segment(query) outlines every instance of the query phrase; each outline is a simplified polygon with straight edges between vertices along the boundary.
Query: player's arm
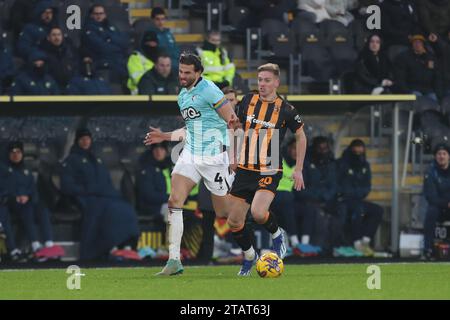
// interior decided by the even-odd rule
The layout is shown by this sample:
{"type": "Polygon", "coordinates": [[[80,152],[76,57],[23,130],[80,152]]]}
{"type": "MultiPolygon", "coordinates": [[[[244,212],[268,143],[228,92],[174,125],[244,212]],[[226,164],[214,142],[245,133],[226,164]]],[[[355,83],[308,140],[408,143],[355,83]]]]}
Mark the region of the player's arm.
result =
{"type": "Polygon", "coordinates": [[[163,142],[164,141],[182,141],[185,139],[186,135],[186,129],[185,127],[169,132],[162,132],[160,129],[149,126],[150,130],[146,135],[144,141],[144,145],[149,145],[163,142]]]}
{"type": "Polygon", "coordinates": [[[305,187],[302,173],[307,144],[307,139],[303,129],[303,127],[297,129],[295,134],[296,140],[296,163],[293,174],[292,178],[294,179],[294,186],[295,190],[299,191],[306,188],[305,187]]]}
{"type": "Polygon", "coordinates": [[[228,124],[228,128],[234,130],[238,128],[239,126],[239,121],[233,108],[231,104],[228,100],[225,100],[225,102],[220,108],[216,109],[216,111],[220,116],[228,124]]]}
{"type": "Polygon", "coordinates": [[[289,106],[287,117],[287,125],[290,129],[295,134],[296,140],[296,163],[292,177],[294,181],[294,189],[298,191],[305,189],[305,187],[302,173],[307,144],[307,139],[303,129],[304,127],[304,123],[302,118],[297,111],[293,106],[289,106]]]}

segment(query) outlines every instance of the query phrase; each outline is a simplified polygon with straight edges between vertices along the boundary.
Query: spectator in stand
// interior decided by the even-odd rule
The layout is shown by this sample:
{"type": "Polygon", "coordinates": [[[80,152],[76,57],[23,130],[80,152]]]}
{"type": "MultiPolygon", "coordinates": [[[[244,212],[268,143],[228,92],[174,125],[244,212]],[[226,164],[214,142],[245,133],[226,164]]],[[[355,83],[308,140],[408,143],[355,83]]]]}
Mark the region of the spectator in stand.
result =
{"type": "Polygon", "coordinates": [[[59,87],[53,78],[48,72],[48,68],[45,54],[40,51],[36,50],[29,54],[29,61],[25,69],[17,76],[12,84],[11,90],[13,95],[56,95],[60,93],[59,87]]]}
{"type": "Polygon", "coordinates": [[[128,75],[126,63],[127,63],[128,51],[130,40],[127,34],[122,32],[117,28],[108,20],[106,11],[104,6],[95,4],[89,9],[89,16],[83,29],[81,40],[83,51],[88,53],[95,63],[96,69],[108,69],[112,71],[114,76],[124,80],[128,75]]]}
{"type": "Polygon", "coordinates": [[[157,35],[160,48],[171,55],[172,67],[174,70],[178,70],[179,58],[180,52],[179,48],[171,31],[167,28],[165,28],[165,23],[167,19],[166,14],[163,8],[159,7],[154,7],[151,12],[151,18],[154,25],[149,31],[154,31],[157,35]]]}
{"type": "Polygon", "coordinates": [[[221,34],[217,31],[213,30],[208,32],[207,37],[201,48],[197,48],[197,52],[202,61],[203,66],[204,68],[203,77],[214,82],[221,89],[228,86],[232,86],[235,73],[235,66],[231,61],[225,48],[221,46],[221,34]]]}
{"type": "Polygon", "coordinates": [[[436,59],[432,52],[426,49],[425,44],[425,36],[418,34],[411,37],[411,49],[399,56],[394,66],[396,74],[397,83],[400,91],[406,93],[414,94],[418,96],[426,96],[431,99],[438,101],[437,93],[440,87],[436,59]]]}
{"type": "Polygon", "coordinates": [[[66,88],[66,93],[70,95],[112,95],[112,90],[109,83],[102,78],[96,75],[95,67],[91,58],[89,57],[84,57],[81,63],[80,74],[73,77],[70,81],[66,88]]]}
{"type": "Polygon", "coordinates": [[[234,110],[238,102],[238,100],[236,92],[233,88],[229,87],[224,87],[222,90],[222,91],[225,95],[226,99],[230,102],[233,108],[234,110]]]}
{"type": "Polygon", "coordinates": [[[331,20],[335,20],[344,24],[347,28],[354,19],[353,14],[349,11],[355,9],[358,5],[358,0],[326,0],[325,8],[331,20]]]}
{"type": "Polygon", "coordinates": [[[424,250],[422,258],[426,260],[432,259],[433,255],[433,246],[436,223],[443,215],[450,216],[450,147],[445,144],[438,144],[434,151],[434,160],[430,166],[425,176],[423,191],[429,206],[426,213],[424,225],[424,250]]]}
{"type": "Polygon", "coordinates": [[[409,40],[409,36],[417,33],[421,31],[420,28],[417,9],[415,4],[416,3],[410,0],[384,0],[380,6],[381,10],[381,33],[385,42],[389,57],[392,62],[398,55],[407,50],[410,45],[409,40]]]}
{"type": "Polygon", "coordinates": [[[15,72],[15,67],[12,54],[10,50],[6,47],[2,38],[0,36],[0,94],[8,93],[14,78],[15,72]]]}
{"type": "Polygon", "coordinates": [[[167,181],[170,177],[170,173],[172,168],[172,161],[171,161],[167,143],[162,143],[150,145],[150,149],[143,153],[139,160],[139,171],[136,175],[137,207],[141,214],[155,217],[158,220],[162,221],[165,214],[163,211],[167,204],[170,192],[167,181]]]}
{"type": "Polygon", "coordinates": [[[450,29],[449,29],[446,36],[443,37],[432,34],[429,35],[429,40],[436,54],[439,61],[440,68],[438,68],[439,77],[441,80],[442,89],[441,90],[443,98],[450,96],[450,29]]]}
{"type": "Polygon", "coordinates": [[[64,38],[62,31],[59,27],[52,27],[46,39],[41,44],[39,48],[41,50],[46,54],[49,74],[53,77],[60,88],[66,88],[70,80],[77,72],[79,58],[75,48],[70,41],[64,38]]]}
{"type": "MultiPolygon", "coordinates": [[[[340,228],[344,233],[344,227],[347,221],[350,219],[352,247],[335,247],[334,254],[338,256],[373,256],[374,252],[371,247],[371,243],[382,220],[383,210],[381,206],[365,200],[371,190],[371,172],[370,165],[366,159],[366,150],[364,142],[359,139],[355,139],[351,143],[345,150],[338,162],[338,196],[337,213],[340,228]]],[[[342,243],[345,243],[345,239],[342,239],[342,243]]]]}
{"type": "Polygon", "coordinates": [[[298,8],[299,10],[309,12],[314,14],[316,19],[315,20],[316,23],[319,23],[323,21],[331,18],[327,10],[326,9],[326,0],[298,0],[298,8]]]}
{"type": "Polygon", "coordinates": [[[7,166],[0,160],[0,225],[2,230],[0,232],[6,238],[5,242],[7,251],[12,262],[27,262],[27,255],[18,248],[16,244],[12,226],[11,225],[11,218],[10,213],[8,207],[8,202],[10,195],[11,181],[10,183],[11,175],[7,166]]]}
{"type": "Polygon", "coordinates": [[[178,77],[176,73],[172,72],[171,65],[171,60],[168,54],[163,53],[159,55],[155,61],[157,61],[153,68],[145,73],[140,80],[138,88],[139,94],[150,95],[174,95],[178,94],[179,90],[178,77]]]}
{"type": "Polygon", "coordinates": [[[25,25],[34,21],[34,10],[37,4],[43,0],[15,0],[12,6],[11,5],[10,15],[9,19],[8,24],[13,33],[14,39],[17,40],[25,25]]]}
{"type": "Polygon", "coordinates": [[[127,86],[132,94],[138,94],[138,87],[142,77],[145,73],[153,68],[156,62],[158,55],[161,51],[158,47],[158,38],[155,32],[151,31],[147,31],[144,35],[141,42],[141,46],[139,50],[135,50],[130,56],[127,64],[129,76],[127,86]]]}
{"type": "MultiPolygon", "coordinates": [[[[39,261],[44,261],[48,259],[60,259],[64,254],[64,250],[59,246],[54,244],[50,220],[50,212],[40,200],[36,187],[36,183],[30,169],[25,166],[24,161],[24,149],[22,141],[14,141],[9,143],[7,148],[8,154],[8,161],[7,165],[9,174],[8,180],[9,197],[8,206],[11,214],[17,215],[24,227],[28,239],[31,243],[33,257],[39,261]],[[39,241],[38,230],[36,229],[35,222],[39,223],[42,232],[41,233],[44,241],[44,245],[39,241]]],[[[8,232],[10,239],[10,246],[13,250],[17,248],[15,244],[14,236],[12,232],[8,232]]]]}
{"type": "Polygon", "coordinates": [[[56,25],[55,10],[52,6],[52,1],[42,0],[36,4],[33,13],[34,13],[33,22],[27,23],[19,36],[17,44],[17,53],[25,60],[27,60],[30,54],[38,48],[40,44],[44,41],[49,33],[52,26],[56,25]]]}
{"type": "Polygon", "coordinates": [[[421,24],[428,35],[432,35],[442,37],[447,37],[448,30],[450,29],[450,0],[429,0],[427,1],[418,1],[418,6],[421,24]]]}
{"type": "Polygon", "coordinates": [[[366,44],[360,54],[355,67],[354,92],[361,94],[372,94],[393,93],[392,90],[394,83],[393,81],[392,66],[384,50],[384,45],[381,38],[378,34],[373,34],[368,37],[366,44]]]}
{"type": "Polygon", "coordinates": [[[136,214],[132,207],[113,186],[108,169],[92,151],[92,140],[90,131],[83,128],[77,130],[74,143],[68,156],[62,164],[61,189],[63,193],[76,199],[77,203],[81,208],[83,215],[80,248],[80,259],[85,260],[92,260],[109,257],[120,260],[124,259],[141,260],[135,250],[139,236],[139,231],[136,214]]]}
{"type": "Polygon", "coordinates": [[[314,229],[315,223],[321,211],[330,212],[337,192],[336,170],[336,166],[328,138],[320,136],[314,138],[311,146],[308,150],[303,172],[306,189],[299,191],[294,191],[297,216],[302,217],[301,230],[301,243],[298,247],[301,255],[316,255],[320,253],[321,248],[310,244],[314,235],[314,229]]]}

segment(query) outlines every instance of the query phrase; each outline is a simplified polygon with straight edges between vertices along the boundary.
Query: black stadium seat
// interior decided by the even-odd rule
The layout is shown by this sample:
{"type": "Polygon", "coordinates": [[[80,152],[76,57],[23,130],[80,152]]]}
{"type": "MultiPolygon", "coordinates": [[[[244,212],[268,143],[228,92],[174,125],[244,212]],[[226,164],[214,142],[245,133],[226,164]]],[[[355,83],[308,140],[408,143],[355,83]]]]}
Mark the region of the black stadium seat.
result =
{"type": "Polygon", "coordinates": [[[228,20],[231,26],[232,26],[239,31],[244,31],[245,29],[245,25],[243,24],[250,13],[248,8],[243,6],[235,6],[228,9],[228,20]]]}

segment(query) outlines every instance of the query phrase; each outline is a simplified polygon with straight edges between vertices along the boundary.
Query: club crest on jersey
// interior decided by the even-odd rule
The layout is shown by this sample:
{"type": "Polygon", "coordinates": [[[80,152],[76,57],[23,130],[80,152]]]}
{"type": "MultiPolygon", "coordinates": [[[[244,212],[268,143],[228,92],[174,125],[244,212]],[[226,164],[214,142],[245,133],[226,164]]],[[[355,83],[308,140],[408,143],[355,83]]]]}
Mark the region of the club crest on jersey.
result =
{"type": "Polygon", "coordinates": [[[182,116],[185,121],[191,119],[191,120],[197,118],[201,116],[201,113],[192,107],[190,107],[181,111],[182,116]]]}

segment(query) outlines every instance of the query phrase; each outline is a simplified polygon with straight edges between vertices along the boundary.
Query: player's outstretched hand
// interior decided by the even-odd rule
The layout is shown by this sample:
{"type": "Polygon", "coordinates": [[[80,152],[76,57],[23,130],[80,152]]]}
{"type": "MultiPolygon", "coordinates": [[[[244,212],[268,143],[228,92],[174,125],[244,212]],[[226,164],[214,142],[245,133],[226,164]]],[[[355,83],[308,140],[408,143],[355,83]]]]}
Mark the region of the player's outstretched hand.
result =
{"type": "Polygon", "coordinates": [[[165,141],[164,133],[160,130],[160,129],[149,126],[150,130],[146,135],[144,141],[144,145],[149,145],[159,143],[165,141]]]}
{"type": "Polygon", "coordinates": [[[228,128],[231,129],[235,130],[241,127],[240,124],[239,120],[235,114],[232,114],[231,117],[228,122],[228,128]]]}
{"type": "Polygon", "coordinates": [[[294,181],[294,188],[296,191],[300,191],[306,188],[305,187],[305,186],[302,173],[300,170],[297,170],[293,172],[292,178],[294,181]]]}

